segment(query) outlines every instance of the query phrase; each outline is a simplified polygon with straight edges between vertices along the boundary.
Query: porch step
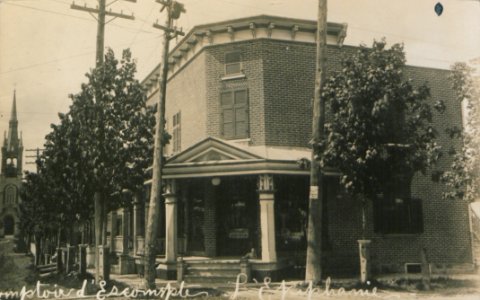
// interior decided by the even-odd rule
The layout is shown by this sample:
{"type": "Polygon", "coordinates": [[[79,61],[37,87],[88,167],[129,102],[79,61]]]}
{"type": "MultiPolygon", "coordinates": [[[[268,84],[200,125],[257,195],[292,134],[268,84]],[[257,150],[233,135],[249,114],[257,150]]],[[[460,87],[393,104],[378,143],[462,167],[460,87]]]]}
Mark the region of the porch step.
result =
{"type": "Polygon", "coordinates": [[[189,268],[195,270],[207,270],[205,269],[211,270],[209,269],[216,270],[220,270],[239,269],[240,267],[240,263],[233,264],[229,263],[228,264],[224,263],[219,263],[213,264],[207,263],[203,264],[199,263],[192,263],[194,264],[187,263],[187,268],[189,268]]]}
{"type": "Polygon", "coordinates": [[[230,283],[228,284],[237,282],[236,281],[236,275],[234,276],[225,276],[211,275],[207,276],[203,275],[185,275],[184,277],[184,281],[190,283],[221,283],[225,284],[230,283]]]}
{"type": "Polygon", "coordinates": [[[240,269],[217,269],[219,268],[213,269],[195,269],[187,268],[187,273],[188,275],[199,276],[227,276],[235,277],[240,273],[240,269]]]}
{"type": "Polygon", "coordinates": [[[184,277],[185,281],[189,282],[208,283],[220,283],[235,282],[237,276],[240,272],[240,260],[199,260],[185,261],[185,273],[184,277]]]}
{"type": "Polygon", "coordinates": [[[230,259],[226,260],[218,259],[206,259],[204,260],[184,260],[186,263],[194,265],[238,265],[240,264],[240,260],[238,259],[230,259]]]}

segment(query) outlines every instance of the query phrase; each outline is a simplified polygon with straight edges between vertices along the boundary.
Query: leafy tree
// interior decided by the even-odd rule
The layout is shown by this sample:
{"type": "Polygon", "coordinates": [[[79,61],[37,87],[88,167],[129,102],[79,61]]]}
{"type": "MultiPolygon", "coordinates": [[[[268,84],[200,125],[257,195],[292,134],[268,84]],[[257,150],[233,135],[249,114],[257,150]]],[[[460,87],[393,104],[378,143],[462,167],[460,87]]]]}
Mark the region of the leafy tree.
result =
{"type": "Polygon", "coordinates": [[[479,79],[472,76],[474,70],[464,63],[457,63],[452,66],[452,74],[451,78],[458,102],[465,102],[466,114],[466,122],[464,130],[457,128],[449,128],[448,133],[453,137],[460,138],[462,142],[462,149],[450,149],[453,156],[453,161],[450,169],[444,172],[441,177],[442,181],[450,187],[449,191],[445,192],[444,197],[452,199],[463,199],[470,202],[480,199],[480,96],[479,79]]]}
{"type": "Polygon", "coordinates": [[[40,253],[44,252],[45,239],[52,239],[59,238],[55,236],[61,220],[59,207],[51,197],[49,197],[48,188],[51,185],[47,178],[41,174],[41,165],[39,165],[39,173],[26,172],[24,181],[20,190],[20,196],[22,200],[20,204],[21,219],[20,220],[20,229],[23,235],[27,237],[28,244],[33,240],[35,244],[37,254],[35,263],[39,264],[40,253]]]}
{"type": "Polygon", "coordinates": [[[74,176],[81,182],[83,187],[92,187],[94,196],[96,215],[95,219],[96,235],[96,244],[105,243],[105,216],[108,210],[124,204],[121,195],[122,189],[129,189],[134,192],[141,190],[146,176],[146,168],[150,166],[153,141],[153,130],[155,121],[152,110],[146,108],[146,99],[143,87],[135,78],[136,67],[129,50],[125,50],[120,61],[116,59],[112,50],[108,50],[103,64],[87,74],[88,82],[82,85],[79,93],[71,96],[72,102],[69,114],[69,119],[72,123],[70,144],[65,144],[59,152],[64,153],[74,149],[75,153],[68,167],[82,172],[74,176]]]}
{"type": "Polygon", "coordinates": [[[103,65],[86,74],[88,82],[82,85],[79,93],[71,96],[72,104],[68,113],[59,115],[60,123],[52,126],[52,132],[47,135],[41,168],[38,174],[28,174],[25,192],[26,203],[25,209],[30,217],[26,219],[24,226],[26,230],[32,231],[32,225],[45,216],[54,215],[57,228],[71,228],[72,220],[85,220],[91,218],[92,208],[99,209],[95,222],[97,246],[105,243],[105,236],[101,233],[106,231],[105,216],[109,210],[128,204],[121,192],[127,189],[134,193],[140,192],[147,177],[146,169],[151,165],[154,123],[153,109],[146,106],[146,98],[142,85],[135,79],[136,67],[129,51],[125,50],[120,61],[115,58],[113,51],[108,50],[103,65]],[[93,205],[92,196],[97,202],[93,205]]]}
{"type": "MultiPolygon", "coordinates": [[[[341,184],[352,198],[362,202],[362,222],[363,236],[365,236],[366,219],[365,212],[367,201],[375,199],[376,195],[394,189],[394,184],[399,183],[409,184],[412,177],[416,172],[426,173],[428,167],[440,157],[440,147],[435,143],[436,132],[432,125],[432,113],[431,106],[427,100],[429,96],[429,90],[426,85],[414,86],[411,81],[404,79],[405,56],[402,45],[396,44],[389,49],[386,48],[386,41],[374,41],[371,49],[362,46],[354,55],[343,60],[341,71],[330,77],[325,84],[323,92],[331,118],[326,124],[326,138],[320,146],[321,150],[318,156],[322,167],[336,167],[341,173],[341,184]]],[[[439,110],[443,110],[443,104],[439,102],[434,105],[439,110]]]]}

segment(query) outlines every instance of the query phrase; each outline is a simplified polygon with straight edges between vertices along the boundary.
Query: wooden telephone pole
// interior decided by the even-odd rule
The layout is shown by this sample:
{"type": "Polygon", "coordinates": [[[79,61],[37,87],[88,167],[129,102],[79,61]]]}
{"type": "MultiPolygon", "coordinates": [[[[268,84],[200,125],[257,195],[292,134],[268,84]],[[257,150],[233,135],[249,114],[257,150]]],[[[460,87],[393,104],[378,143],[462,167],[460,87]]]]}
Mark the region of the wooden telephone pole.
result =
{"type": "Polygon", "coordinates": [[[317,36],[316,67],[312,125],[312,150],[310,180],[309,207],[307,238],[307,251],[305,280],[317,284],[321,282],[322,268],[322,237],[323,193],[323,177],[318,160],[319,144],[324,139],[325,106],[325,102],[321,95],[322,89],[325,79],[326,41],[327,25],[327,0],[318,0],[317,36]]]}
{"type": "Polygon", "coordinates": [[[173,20],[179,18],[181,13],[185,11],[183,4],[172,0],[155,0],[163,6],[161,10],[167,9],[167,18],[164,26],[155,23],[153,26],[164,31],[161,66],[161,73],[159,79],[159,99],[157,104],[155,137],[154,148],[152,183],[145,240],[145,254],[144,268],[145,272],[144,279],[145,288],[154,290],[156,273],[155,267],[156,247],[156,238],[158,234],[159,210],[162,191],[162,162],[164,150],[164,143],[163,138],[165,130],[165,114],[166,90],[168,71],[168,60],[169,44],[170,40],[178,35],[183,35],[185,34],[173,26],[173,20]]]}
{"type": "MultiPolygon", "coordinates": [[[[101,251],[99,247],[105,245],[106,241],[106,215],[107,213],[105,200],[101,191],[102,186],[98,186],[98,190],[95,191],[94,196],[95,230],[96,258],[95,265],[96,269],[95,274],[95,280],[98,284],[100,280],[108,280],[109,274],[108,256],[102,247],[101,251]],[[100,256],[104,258],[102,260],[100,256]]],[[[98,8],[90,8],[85,5],[83,6],[76,5],[74,1],[71,5],[71,9],[87,12],[93,16],[97,21],[96,56],[96,69],[102,66],[104,59],[104,41],[106,20],[106,15],[114,17],[109,22],[116,18],[120,18],[132,20],[134,19],[134,15],[127,15],[106,10],[107,5],[105,0],[98,0],[99,4],[98,8]],[[94,16],[95,13],[97,17],[94,16]]],[[[103,110],[96,108],[96,117],[98,120],[99,124],[103,124],[103,110]]],[[[99,125],[100,129],[97,138],[102,146],[104,139],[103,125],[99,125]]],[[[96,104],[102,98],[100,91],[95,92],[96,104]]],[[[136,0],[122,0],[125,1],[136,3],[136,0]]]]}

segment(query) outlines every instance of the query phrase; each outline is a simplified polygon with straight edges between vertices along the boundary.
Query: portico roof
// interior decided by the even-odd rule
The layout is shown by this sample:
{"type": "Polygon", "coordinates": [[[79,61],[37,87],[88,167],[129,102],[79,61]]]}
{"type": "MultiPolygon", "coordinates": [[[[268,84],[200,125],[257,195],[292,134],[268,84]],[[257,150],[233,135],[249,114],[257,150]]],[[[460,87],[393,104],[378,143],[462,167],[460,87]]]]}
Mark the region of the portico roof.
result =
{"type": "Polygon", "coordinates": [[[311,150],[307,148],[293,148],[261,146],[252,146],[235,142],[227,141],[218,138],[208,137],[183,151],[167,159],[163,172],[165,179],[180,178],[209,177],[214,176],[227,176],[257,174],[278,174],[301,175],[309,175],[309,170],[301,162],[307,159],[311,154],[311,150]]]}

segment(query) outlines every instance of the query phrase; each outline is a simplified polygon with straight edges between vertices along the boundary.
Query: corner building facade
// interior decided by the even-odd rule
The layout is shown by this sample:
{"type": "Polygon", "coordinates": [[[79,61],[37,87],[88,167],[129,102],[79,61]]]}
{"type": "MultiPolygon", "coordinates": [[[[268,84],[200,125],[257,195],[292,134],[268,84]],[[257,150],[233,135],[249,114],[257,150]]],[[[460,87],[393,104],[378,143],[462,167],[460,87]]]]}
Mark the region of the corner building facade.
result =
{"type": "MultiPolygon", "coordinates": [[[[164,171],[165,189],[158,245],[160,253],[158,276],[169,278],[181,275],[184,279],[209,276],[216,277],[214,269],[227,269],[248,271],[252,278],[260,280],[265,276],[280,278],[303,276],[305,264],[308,203],[311,126],[315,71],[315,42],[316,22],[268,16],[260,16],[195,26],[170,53],[166,111],[166,129],[173,137],[166,149],[167,161],[164,171]]],[[[451,272],[473,268],[473,262],[467,202],[442,200],[443,185],[430,181],[429,176],[416,175],[408,190],[385,201],[369,203],[367,237],[372,240],[371,249],[374,272],[381,273],[414,271],[421,262],[421,249],[426,248],[433,272],[451,272]]],[[[361,236],[361,206],[345,194],[338,182],[339,173],[333,169],[324,171],[326,178],[322,192],[325,196],[323,223],[325,275],[356,274],[359,269],[358,240],[361,236]]],[[[441,135],[440,144],[448,149],[453,143],[444,133],[446,127],[463,124],[460,103],[456,103],[446,70],[407,66],[403,72],[417,84],[427,82],[431,90],[431,101],[443,100],[448,108],[444,114],[434,116],[435,127],[441,135]]],[[[341,57],[355,54],[356,47],[342,46],[346,33],[346,24],[328,23],[327,76],[340,70],[341,57]]],[[[158,100],[159,65],[142,81],[148,92],[149,105],[154,105],[158,100]]],[[[145,201],[138,201],[132,220],[136,229],[144,221],[145,201]]],[[[134,229],[135,255],[142,255],[143,231],[134,229]]],[[[445,157],[438,168],[447,168],[450,162],[445,157]]],[[[226,277],[226,273],[216,275],[226,277]]]]}

